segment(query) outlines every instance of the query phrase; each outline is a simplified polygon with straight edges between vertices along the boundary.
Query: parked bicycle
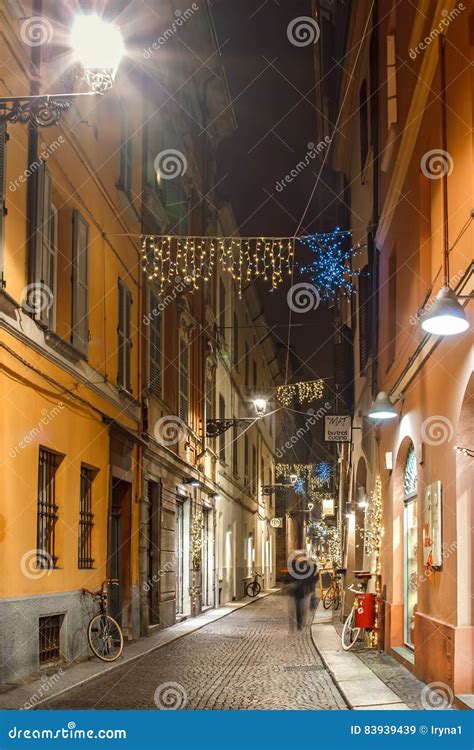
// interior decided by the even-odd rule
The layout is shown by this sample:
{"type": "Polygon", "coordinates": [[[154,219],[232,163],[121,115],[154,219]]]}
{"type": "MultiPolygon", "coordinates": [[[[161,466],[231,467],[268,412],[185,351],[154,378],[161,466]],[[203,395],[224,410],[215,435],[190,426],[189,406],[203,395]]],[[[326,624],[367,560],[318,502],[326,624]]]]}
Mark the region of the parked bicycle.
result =
{"type": "MultiPolygon", "coordinates": [[[[341,635],[341,641],[343,649],[347,651],[351,649],[359,640],[364,642],[373,629],[373,624],[369,627],[361,627],[356,625],[356,613],[361,611],[362,602],[358,600],[360,595],[365,593],[366,587],[360,583],[357,589],[351,585],[347,589],[355,594],[354,601],[350,612],[345,621],[341,635]]],[[[375,595],[366,595],[370,597],[375,595]]]]}
{"type": "Polygon", "coordinates": [[[341,602],[342,595],[341,578],[339,570],[331,576],[331,580],[329,588],[326,591],[323,597],[323,606],[325,610],[332,608],[335,610],[339,609],[341,602]]]}
{"type": "Polygon", "coordinates": [[[84,588],[81,593],[90,595],[96,601],[98,608],[98,613],[92,617],[88,625],[87,633],[89,645],[93,653],[100,659],[104,661],[109,662],[116,660],[121,654],[123,649],[123,636],[121,628],[117,621],[107,613],[107,598],[108,600],[107,587],[110,585],[119,585],[118,579],[106,579],[102,584],[100,588],[94,591],[84,588]]]}
{"type": "Polygon", "coordinates": [[[247,585],[245,589],[246,595],[250,597],[254,597],[258,595],[261,591],[261,585],[258,581],[258,578],[262,578],[262,575],[256,572],[255,572],[253,581],[250,581],[247,585]]]}

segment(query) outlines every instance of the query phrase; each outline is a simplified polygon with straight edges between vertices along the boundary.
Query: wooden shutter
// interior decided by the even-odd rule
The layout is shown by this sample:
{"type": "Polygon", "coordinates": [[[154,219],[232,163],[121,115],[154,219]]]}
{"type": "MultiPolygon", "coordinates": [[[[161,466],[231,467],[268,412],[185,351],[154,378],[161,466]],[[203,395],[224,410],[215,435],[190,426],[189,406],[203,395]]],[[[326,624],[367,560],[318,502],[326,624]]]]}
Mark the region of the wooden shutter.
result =
{"type": "Polygon", "coordinates": [[[83,354],[87,354],[88,342],[88,262],[89,227],[79,212],[75,210],[73,214],[73,241],[72,264],[72,345],[83,354]]]}
{"type": "Polygon", "coordinates": [[[188,369],[189,359],[187,342],[182,337],[180,340],[180,353],[179,376],[179,389],[180,393],[179,402],[179,415],[185,424],[188,424],[189,410],[189,392],[188,369]]]}
{"type": "Polygon", "coordinates": [[[124,300],[125,296],[123,283],[119,278],[118,283],[118,325],[117,329],[118,341],[118,364],[117,381],[119,385],[124,386],[124,356],[125,342],[124,309],[125,305],[124,300]]]}
{"type": "Polygon", "coordinates": [[[358,282],[359,292],[359,345],[360,367],[360,374],[364,373],[370,353],[370,291],[369,293],[370,286],[368,272],[368,266],[365,266],[360,273],[358,282]]]}
{"type": "MultiPolygon", "coordinates": [[[[31,283],[37,285],[43,285],[47,287],[44,297],[53,295],[52,280],[50,280],[51,219],[51,187],[52,183],[50,174],[44,162],[40,161],[35,177],[36,185],[35,228],[32,241],[31,276],[31,283]]],[[[41,303],[35,313],[35,319],[47,327],[49,321],[49,306],[41,303]]]]}
{"type": "Polygon", "coordinates": [[[132,347],[131,332],[131,315],[132,297],[130,292],[126,286],[125,289],[125,386],[128,391],[132,392],[131,379],[131,351],[132,347]]]}
{"type": "Polygon", "coordinates": [[[162,328],[162,317],[158,305],[158,299],[153,293],[150,297],[150,311],[151,319],[150,324],[149,347],[149,389],[159,397],[161,394],[161,368],[162,338],[161,334],[162,328]]]}
{"type": "Polygon", "coordinates": [[[7,146],[7,141],[8,137],[5,124],[0,124],[0,289],[4,284],[4,218],[6,214],[6,168],[7,146]]]}

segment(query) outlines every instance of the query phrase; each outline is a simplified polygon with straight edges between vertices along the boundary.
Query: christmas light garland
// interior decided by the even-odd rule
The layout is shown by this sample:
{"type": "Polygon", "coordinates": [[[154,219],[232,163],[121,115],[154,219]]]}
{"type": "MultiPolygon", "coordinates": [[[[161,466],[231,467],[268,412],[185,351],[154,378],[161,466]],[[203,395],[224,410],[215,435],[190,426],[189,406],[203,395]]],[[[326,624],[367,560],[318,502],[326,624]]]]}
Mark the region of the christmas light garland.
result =
{"type": "Polygon", "coordinates": [[[455,449],[456,453],[461,454],[467,457],[474,457],[474,450],[472,449],[459,446],[454,446],[454,451],[455,449]]]}
{"type": "Polygon", "coordinates": [[[275,476],[281,476],[285,478],[289,478],[293,474],[299,478],[303,477],[307,477],[309,478],[314,469],[314,464],[297,464],[275,463],[275,476]]]}
{"type": "Polygon", "coordinates": [[[198,289],[200,281],[209,282],[214,268],[218,263],[222,271],[228,272],[236,282],[239,296],[241,296],[243,284],[258,277],[271,281],[272,290],[283,284],[284,275],[291,275],[295,238],[267,238],[263,237],[247,238],[185,236],[181,237],[145,235],[142,239],[142,266],[149,279],[157,282],[161,292],[167,287],[175,283],[177,277],[189,285],[192,291],[198,289]]]}
{"type": "Polygon", "coordinates": [[[359,271],[352,269],[350,260],[361,252],[364,246],[360,243],[353,247],[350,242],[352,231],[343,231],[337,226],[332,232],[300,238],[301,242],[307,246],[315,256],[314,260],[308,265],[300,269],[304,273],[310,274],[313,283],[317,288],[322,299],[331,301],[339,292],[344,296],[350,296],[356,291],[352,280],[359,275],[359,271]]]}
{"type": "Polygon", "coordinates": [[[355,290],[351,279],[359,273],[351,269],[350,259],[363,249],[361,244],[351,248],[348,240],[352,233],[336,228],[333,232],[316,234],[300,237],[245,237],[141,235],[142,267],[149,279],[156,282],[161,293],[179,280],[189,285],[189,291],[199,289],[199,281],[208,282],[217,264],[223,272],[229,272],[237,285],[237,292],[241,297],[243,285],[257,278],[270,281],[272,290],[276,289],[283,283],[285,275],[291,277],[296,242],[308,246],[316,256],[313,262],[299,270],[309,273],[322,299],[331,300],[339,290],[344,295],[352,294],[355,290]]]}
{"type": "Polygon", "coordinates": [[[321,378],[316,380],[304,381],[278,386],[275,390],[275,397],[284,406],[290,406],[294,399],[298,399],[299,404],[321,399],[324,392],[324,382],[321,378]]]}

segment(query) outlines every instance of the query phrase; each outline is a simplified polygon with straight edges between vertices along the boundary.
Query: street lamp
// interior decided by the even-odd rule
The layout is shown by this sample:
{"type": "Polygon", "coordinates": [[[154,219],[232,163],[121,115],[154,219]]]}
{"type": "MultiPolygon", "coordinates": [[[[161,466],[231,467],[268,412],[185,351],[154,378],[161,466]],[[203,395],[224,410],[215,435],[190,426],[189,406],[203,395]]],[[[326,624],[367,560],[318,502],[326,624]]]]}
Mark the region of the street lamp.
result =
{"type": "Polygon", "coordinates": [[[105,22],[100,16],[94,14],[77,16],[71,30],[70,41],[76,60],[81,64],[90,87],[94,91],[99,87],[98,93],[102,92],[113,85],[115,75],[125,50],[123,39],[118,27],[110,23],[105,22]]]}
{"type": "Polygon", "coordinates": [[[429,333],[442,336],[446,336],[458,334],[463,332],[469,328],[469,324],[464,310],[456,294],[450,287],[446,285],[441,288],[431,308],[422,319],[422,329],[429,333]]]}
{"type": "Polygon", "coordinates": [[[219,436],[229,429],[234,427],[243,426],[249,423],[253,423],[256,419],[260,419],[265,416],[267,403],[265,399],[260,398],[256,398],[253,402],[256,414],[256,417],[243,418],[221,419],[206,419],[206,436],[211,438],[219,436]]]}
{"type": "Polygon", "coordinates": [[[83,96],[103,94],[112,86],[119,63],[125,51],[123,39],[118,27],[106,22],[97,15],[85,15],[76,17],[70,32],[70,44],[76,61],[81,67],[80,77],[85,79],[90,90],[82,92],[48,95],[43,94],[23,97],[0,97],[0,124],[12,123],[31,124],[36,127],[46,127],[57,125],[62,114],[70,108],[74,99],[83,96]]]}
{"type": "Polygon", "coordinates": [[[385,391],[380,391],[371,406],[368,412],[368,418],[375,420],[387,420],[392,419],[398,416],[398,414],[389,397],[385,391]]]}

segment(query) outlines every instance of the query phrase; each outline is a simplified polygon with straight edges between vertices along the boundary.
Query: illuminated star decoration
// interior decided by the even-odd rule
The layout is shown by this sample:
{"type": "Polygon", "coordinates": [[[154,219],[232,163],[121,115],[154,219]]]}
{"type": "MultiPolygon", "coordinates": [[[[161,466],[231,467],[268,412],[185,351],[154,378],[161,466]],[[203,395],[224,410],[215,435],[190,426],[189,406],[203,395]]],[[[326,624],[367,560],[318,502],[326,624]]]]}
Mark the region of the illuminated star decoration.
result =
{"type": "Polygon", "coordinates": [[[294,485],[294,491],[299,494],[303,494],[305,491],[305,481],[302,477],[298,479],[297,480],[294,485]]]}
{"type": "Polygon", "coordinates": [[[338,226],[332,232],[308,236],[298,239],[311,250],[315,257],[310,264],[301,268],[301,272],[310,274],[312,282],[319,292],[321,299],[328,301],[333,299],[338,292],[345,296],[350,296],[356,291],[352,280],[358,276],[358,271],[351,268],[351,258],[358,254],[363,247],[360,243],[353,247],[351,243],[351,231],[341,231],[338,226]]]}
{"type": "Polygon", "coordinates": [[[320,484],[329,484],[331,479],[332,473],[332,468],[330,462],[321,462],[316,465],[315,470],[315,476],[320,484]]]}

